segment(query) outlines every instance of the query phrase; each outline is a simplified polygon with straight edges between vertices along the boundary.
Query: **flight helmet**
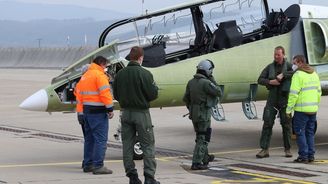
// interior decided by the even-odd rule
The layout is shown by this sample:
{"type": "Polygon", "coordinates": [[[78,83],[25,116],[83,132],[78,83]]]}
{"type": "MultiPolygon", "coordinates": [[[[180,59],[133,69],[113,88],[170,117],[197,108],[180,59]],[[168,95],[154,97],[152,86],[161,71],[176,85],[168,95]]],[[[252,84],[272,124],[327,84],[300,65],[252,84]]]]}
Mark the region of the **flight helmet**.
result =
{"type": "Polygon", "coordinates": [[[214,65],[212,61],[210,60],[206,60],[208,59],[204,60],[200,61],[200,62],[197,66],[197,68],[196,66],[197,70],[201,70],[204,71],[207,76],[213,75],[212,74],[214,67],[214,65]]]}

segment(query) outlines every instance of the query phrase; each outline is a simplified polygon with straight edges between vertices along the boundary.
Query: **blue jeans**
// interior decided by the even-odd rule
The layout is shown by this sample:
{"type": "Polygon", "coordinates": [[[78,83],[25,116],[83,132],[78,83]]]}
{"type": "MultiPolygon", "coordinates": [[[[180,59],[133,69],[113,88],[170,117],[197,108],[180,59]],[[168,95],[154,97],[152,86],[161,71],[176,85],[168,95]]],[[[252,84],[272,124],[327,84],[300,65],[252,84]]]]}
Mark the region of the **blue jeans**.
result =
{"type": "Polygon", "coordinates": [[[312,115],[306,114],[302,112],[296,112],[295,110],[293,122],[294,123],[293,128],[295,133],[297,137],[297,141],[299,158],[304,159],[314,158],[315,151],[314,144],[314,134],[316,118],[316,114],[312,115]]]}
{"type": "Polygon", "coordinates": [[[107,113],[103,113],[91,114],[87,113],[89,114],[84,114],[86,121],[84,125],[85,133],[84,141],[85,139],[84,146],[84,163],[83,167],[94,165],[94,168],[99,168],[103,166],[105,164],[103,164],[107,147],[108,134],[109,126],[108,116],[107,113]]]}

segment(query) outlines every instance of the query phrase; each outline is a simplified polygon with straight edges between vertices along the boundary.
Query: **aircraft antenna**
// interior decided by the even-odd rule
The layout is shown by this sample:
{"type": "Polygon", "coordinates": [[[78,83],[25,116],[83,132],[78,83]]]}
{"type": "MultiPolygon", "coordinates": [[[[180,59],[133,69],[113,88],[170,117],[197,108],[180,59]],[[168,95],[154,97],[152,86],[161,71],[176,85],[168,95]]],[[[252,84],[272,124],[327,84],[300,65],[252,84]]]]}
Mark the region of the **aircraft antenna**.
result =
{"type": "Polygon", "coordinates": [[[85,34],[84,37],[84,44],[87,45],[87,34],[85,34]]]}
{"type": "Polygon", "coordinates": [[[142,0],[141,13],[141,15],[143,15],[144,9],[144,0],[142,0]]]}
{"type": "Polygon", "coordinates": [[[36,39],[38,42],[38,48],[41,48],[41,41],[44,39],[41,38],[36,39]]]}
{"type": "Polygon", "coordinates": [[[66,39],[67,47],[70,47],[70,36],[68,35],[66,39]]]}
{"type": "Polygon", "coordinates": [[[299,0],[299,4],[302,4],[302,0],[299,0]]]}

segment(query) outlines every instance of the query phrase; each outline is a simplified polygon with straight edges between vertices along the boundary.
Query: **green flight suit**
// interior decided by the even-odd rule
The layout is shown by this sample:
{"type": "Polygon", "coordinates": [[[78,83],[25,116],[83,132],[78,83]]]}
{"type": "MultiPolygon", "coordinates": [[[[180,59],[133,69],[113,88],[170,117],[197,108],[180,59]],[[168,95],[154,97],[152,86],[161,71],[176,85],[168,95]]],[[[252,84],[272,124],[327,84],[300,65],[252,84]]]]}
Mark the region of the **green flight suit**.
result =
{"type": "Polygon", "coordinates": [[[221,95],[221,91],[219,87],[212,76],[210,79],[201,74],[195,74],[193,79],[188,82],[183,100],[186,104],[189,111],[189,117],[192,121],[194,129],[196,133],[196,143],[193,154],[193,163],[197,164],[208,163],[208,143],[210,142],[211,130],[211,107],[215,106],[218,102],[218,99],[221,95]]]}
{"type": "Polygon", "coordinates": [[[258,84],[266,86],[269,92],[265,108],[263,114],[263,122],[264,120],[260,141],[260,147],[265,150],[269,148],[271,139],[272,131],[273,126],[276,118],[277,113],[279,113],[280,121],[282,128],[283,142],[285,150],[289,150],[291,146],[291,121],[286,116],[286,110],[291,79],[293,73],[291,64],[285,60],[283,64],[277,64],[274,60],[272,64],[267,65],[261,73],[258,79],[258,84]],[[274,80],[279,73],[283,73],[284,77],[279,86],[274,86],[269,84],[269,80],[274,80]]]}
{"type": "Polygon", "coordinates": [[[128,65],[117,73],[113,83],[114,97],[119,103],[122,109],[121,119],[122,131],[123,159],[126,175],[129,176],[137,174],[134,161],[133,162],[134,146],[137,134],[138,136],[144,156],[143,160],[144,162],[144,175],[153,179],[156,171],[155,148],[154,146],[155,142],[152,123],[149,111],[150,106],[149,102],[157,98],[158,96],[158,88],[155,84],[152,74],[147,70],[140,66],[137,62],[131,61],[128,65]]]}

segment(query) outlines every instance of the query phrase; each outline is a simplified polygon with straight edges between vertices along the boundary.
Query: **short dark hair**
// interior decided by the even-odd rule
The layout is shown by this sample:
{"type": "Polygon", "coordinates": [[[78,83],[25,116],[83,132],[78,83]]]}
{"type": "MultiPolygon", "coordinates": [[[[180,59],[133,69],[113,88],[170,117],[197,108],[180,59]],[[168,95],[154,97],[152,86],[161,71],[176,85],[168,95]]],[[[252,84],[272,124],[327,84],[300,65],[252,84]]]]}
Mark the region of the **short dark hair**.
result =
{"type": "Polygon", "coordinates": [[[295,61],[300,62],[304,64],[306,63],[306,57],[305,59],[304,55],[297,55],[293,57],[293,60],[297,60],[295,61]]]}
{"type": "Polygon", "coordinates": [[[285,56],[285,50],[283,46],[278,46],[275,48],[275,52],[277,50],[282,50],[282,52],[285,56]]]}
{"type": "Polygon", "coordinates": [[[97,56],[93,61],[93,63],[97,64],[98,65],[105,65],[109,62],[105,57],[101,56],[97,56]]]}
{"type": "Polygon", "coordinates": [[[144,53],[143,48],[138,46],[135,46],[131,48],[129,55],[131,61],[135,61],[139,59],[140,57],[144,55],[144,53]]]}

